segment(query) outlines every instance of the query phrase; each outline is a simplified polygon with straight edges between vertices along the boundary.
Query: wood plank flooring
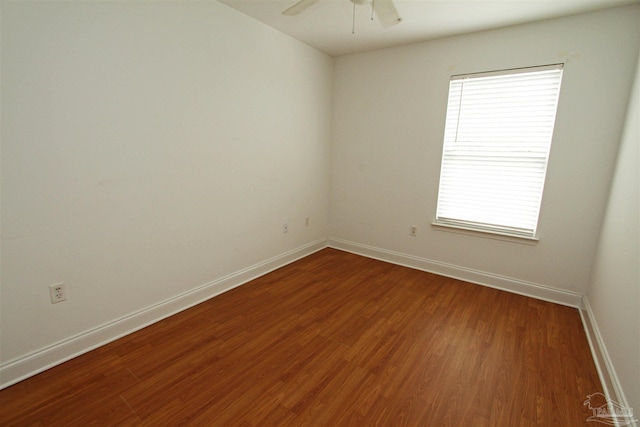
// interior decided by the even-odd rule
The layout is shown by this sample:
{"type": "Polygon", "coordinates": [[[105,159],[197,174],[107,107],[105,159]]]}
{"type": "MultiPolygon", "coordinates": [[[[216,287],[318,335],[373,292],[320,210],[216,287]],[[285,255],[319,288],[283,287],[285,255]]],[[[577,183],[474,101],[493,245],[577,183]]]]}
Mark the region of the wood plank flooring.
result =
{"type": "Polygon", "coordinates": [[[577,310],[382,262],[327,248],[222,295],[1,391],[0,396],[0,425],[73,426],[162,426],[185,425],[222,426],[523,426],[586,426],[591,412],[582,404],[588,394],[602,390],[577,310]]]}

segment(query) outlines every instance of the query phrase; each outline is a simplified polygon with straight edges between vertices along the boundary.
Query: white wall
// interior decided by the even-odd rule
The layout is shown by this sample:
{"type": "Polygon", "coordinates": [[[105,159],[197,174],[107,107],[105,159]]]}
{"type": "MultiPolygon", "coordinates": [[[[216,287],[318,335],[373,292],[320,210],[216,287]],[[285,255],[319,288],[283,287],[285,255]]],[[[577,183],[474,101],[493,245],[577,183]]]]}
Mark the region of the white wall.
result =
{"type": "Polygon", "coordinates": [[[586,291],[603,215],[638,52],[640,6],[636,5],[610,10],[426,42],[402,47],[340,57],[335,60],[333,145],[332,150],[331,234],[338,247],[362,248],[362,252],[379,254],[418,265],[434,266],[436,270],[465,278],[476,277],[478,281],[511,282],[514,286],[552,288],[567,291],[575,298],[569,302],[575,305],[586,291]],[[539,226],[539,244],[528,245],[436,230],[430,226],[435,216],[443,134],[450,75],[548,64],[566,62],[539,226]],[[409,225],[418,225],[418,237],[409,237],[409,225]]]}
{"type": "Polygon", "coordinates": [[[608,204],[587,297],[588,304],[601,341],[606,357],[604,364],[610,363],[610,368],[613,372],[613,390],[624,403],[634,409],[637,419],[640,409],[640,200],[640,61],[636,73],[635,85],[630,103],[608,204]]]}
{"type": "Polygon", "coordinates": [[[191,2],[6,2],[2,2],[2,161],[1,322],[0,361],[6,365],[36,355],[41,350],[224,277],[315,242],[326,242],[328,217],[332,59],[215,1],[191,2]],[[53,305],[49,302],[48,284],[65,282],[69,300],[53,305]],[[283,222],[289,221],[289,233],[282,234],[283,222]],[[308,215],[310,227],[303,226],[308,215]]]}

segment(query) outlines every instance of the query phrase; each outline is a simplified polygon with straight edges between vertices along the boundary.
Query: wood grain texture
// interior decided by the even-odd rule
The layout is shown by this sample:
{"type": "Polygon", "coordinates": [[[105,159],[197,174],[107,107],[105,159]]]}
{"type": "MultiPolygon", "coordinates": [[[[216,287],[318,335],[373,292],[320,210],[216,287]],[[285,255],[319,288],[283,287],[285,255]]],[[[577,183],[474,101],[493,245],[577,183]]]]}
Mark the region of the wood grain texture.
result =
{"type": "Polygon", "coordinates": [[[378,261],[332,249],[325,249],[208,301],[1,391],[0,396],[0,425],[71,426],[156,426],[160,425],[255,426],[581,426],[591,414],[582,402],[601,387],[577,310],[570,308],[378,261]]]}

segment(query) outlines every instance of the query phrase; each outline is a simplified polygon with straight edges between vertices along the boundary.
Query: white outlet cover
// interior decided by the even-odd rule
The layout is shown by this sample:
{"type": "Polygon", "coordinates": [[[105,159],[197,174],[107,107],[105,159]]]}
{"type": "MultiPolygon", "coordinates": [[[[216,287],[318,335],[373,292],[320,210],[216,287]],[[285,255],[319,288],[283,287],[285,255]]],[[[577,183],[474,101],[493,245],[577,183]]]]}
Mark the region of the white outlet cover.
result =
{"type": "Polygon", "coordinates": [[[66,291],[64,283],[58,283],[49,286],[50,295],[50,299],[52,304],[67,300],[66,299],[66,291]]]}

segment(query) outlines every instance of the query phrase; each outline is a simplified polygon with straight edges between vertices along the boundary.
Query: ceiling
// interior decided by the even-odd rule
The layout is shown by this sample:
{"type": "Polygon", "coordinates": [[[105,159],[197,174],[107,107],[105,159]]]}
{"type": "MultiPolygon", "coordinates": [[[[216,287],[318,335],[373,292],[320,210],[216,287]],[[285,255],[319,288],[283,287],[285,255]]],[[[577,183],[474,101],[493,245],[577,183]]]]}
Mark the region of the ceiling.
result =
{"type": "Polygon", "coordinates": [[[286,16],[280,13],[294,4],[298,0],[218,0],[233,8],[332,56],[377,49],[447,36],[491,29],[640,2],[640,0],[397,0],[393,1],[403,21],[393,27],[383,28],[376,19],[371,20],[371,5],[356,5],[354,26],[354,7],[350,0],[320,0],[296,16],[286,16]],[[352,26],[356,29],[352,35],[352,26]]]}

